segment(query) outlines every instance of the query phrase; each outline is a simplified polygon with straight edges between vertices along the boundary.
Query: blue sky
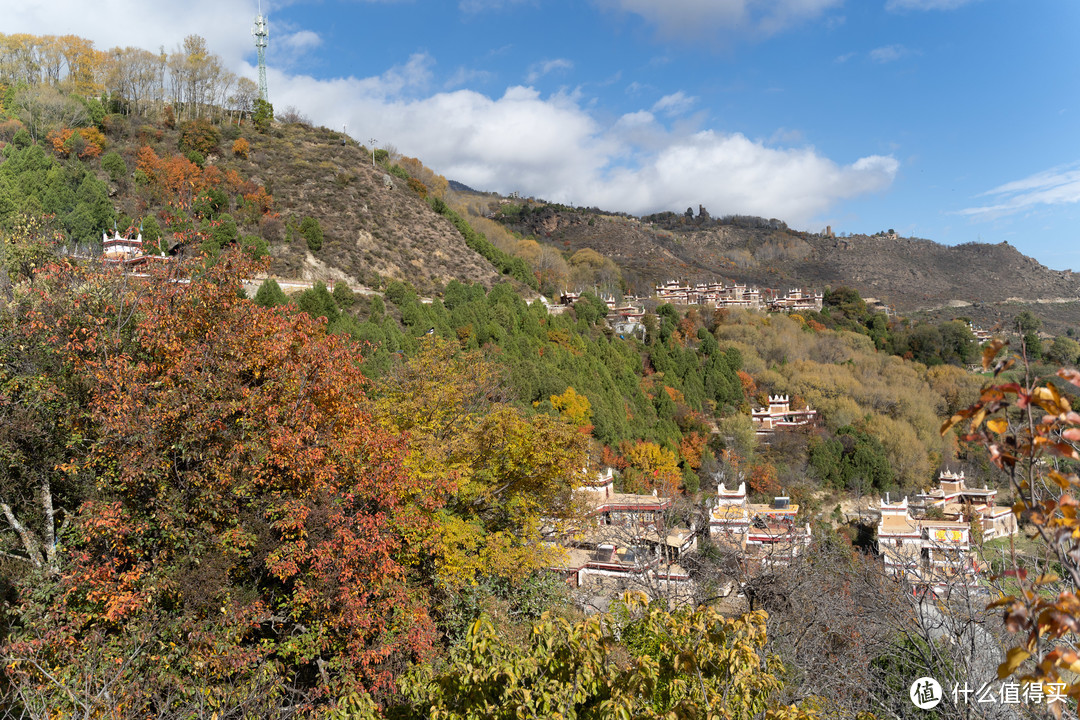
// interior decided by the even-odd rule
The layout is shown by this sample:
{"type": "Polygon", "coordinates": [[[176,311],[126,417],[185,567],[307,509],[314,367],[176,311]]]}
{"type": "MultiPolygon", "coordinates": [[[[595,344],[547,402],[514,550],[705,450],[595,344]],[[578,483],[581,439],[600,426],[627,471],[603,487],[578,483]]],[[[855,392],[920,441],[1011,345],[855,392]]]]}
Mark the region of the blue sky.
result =
{"type": "MultiPolygon", "coordinates": [[[[889,229],[946,243],[1006,241],[1054,269],[1080,268],[1080,4],[1063,0],[1027,3],[991,0],[488,0],[264,1],[272,32],[268,54],[270,99],[279,111],[291,105],[312,120],[418,158],[437,171],[475,187],[636,213],[703,205],[714,215],[738,213],[777,217],[800,229],[858,233],[889,229]]],[[[182,5],[132,0],[104,0],[90,19],[76,0],[47,2],[18,3],[0,23],[0,31],[84,35],[102,50],[119,44],[174,50],[186,34],[199,33],[236,73],[255,78],[255,54],[249,30],[258,5],[247,0],[190,0],[182,5]]]]}

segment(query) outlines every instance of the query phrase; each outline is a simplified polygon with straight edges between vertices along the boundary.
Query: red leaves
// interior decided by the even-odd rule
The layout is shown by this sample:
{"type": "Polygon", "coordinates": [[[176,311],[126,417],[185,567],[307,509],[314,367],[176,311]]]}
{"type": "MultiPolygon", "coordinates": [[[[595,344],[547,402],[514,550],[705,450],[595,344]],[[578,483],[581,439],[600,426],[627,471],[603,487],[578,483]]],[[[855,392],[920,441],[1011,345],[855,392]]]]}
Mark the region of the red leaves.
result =
{"type": "Polygon", "coordinates": [[[444,497],[422,478],[410,478],[403,469],[404,442],[374,424],[363,410],[365,382],[357,349],[342,337],[328,335],[323,322],[261,308],[237,295],[238,278],[255,272],[244,260],[228,255],[183,283],[159,281],[139,285],[137,295],[112,295],[108,303],[88,302],[82,294],[86,279],[42,292],[75,292],[79,302],[52,296],[53,306],[79,308],[78,319],[52,323],[59,348],[91,387],[95,444],[82,469],[96,477],[99,500],[83,506],[74,527],[73,546],[80,548],[65,579],[65,602],[51,610],[80,623],[119,623],[167,615],[195,654],[197,631],[209,616],[221,627],[213,646],[242,664],[243,650],[256,640],[283,672],[297,674],[321,658],[335,658],[328,675],[314,673],[310,693],[327,693],[332,682],[351,682],[382,690],[391,683],[393,664],[427,652],[433,639],[425,608],[407,585],[405,559],[412,556],[411,540],[433,534],[431,511],[444,497]],[[286,627],[266,636],[232,597],[279,616],[286,627]],[[111,334],[118,314],[131,322],[123,334],[111,334]]]}

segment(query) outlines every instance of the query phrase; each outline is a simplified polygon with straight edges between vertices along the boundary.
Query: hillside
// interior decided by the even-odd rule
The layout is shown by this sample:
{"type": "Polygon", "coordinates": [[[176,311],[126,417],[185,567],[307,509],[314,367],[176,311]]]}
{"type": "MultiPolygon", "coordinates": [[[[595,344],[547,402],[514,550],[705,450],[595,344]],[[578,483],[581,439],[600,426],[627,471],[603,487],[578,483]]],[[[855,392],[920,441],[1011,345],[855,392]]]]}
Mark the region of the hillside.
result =
{"type": "MultiPolygon", "coordinates": [[[[273,198],[277,218],[263,218],[259,233],[268,241],[272,257],[271,272],[283,277],[316,280],[349,279],[377,287],[380,278],[407,279],[424,293],[455,279],[491,285],[500,275],[481,255],[468,248],[458,230],[396,176],[387,185],[385,168],[372,166],[369,151],[335,132],[298,123],[276,125],[267,135],[245,130],[243,136],[251,145],[247,159],[224,153],[207,161],[235,170],[257,184],[264,184],[273,198]],[[311,252],[302,239],[290,241],[289,225],[298,225],[305,216],[318,219],[325,239],[320,251],[311,252]]],[[[166,134],[160,144],[169,147],[171,138],[166,134]]]]}
{"type": "Polygon", "coordinates": [[[1009,301],[1020,302],[1076,300],[1080,291],[1080,279],[1073,272],[1050,270],[1008,245],[967,244],[951,247],[922,239],[863,235],[840,238],[789,230],[782,222],[741,219],[729,224],[699,214],[693,218],[668,214],[641,219],[547,206],[516,213],[503,211],[500,216],[517,231],[548,239],[571,251],[587,247],[609,256],[626,269],[642,291],[655,282],[677,277],[701,281],[718,277],[759,286],[783,289],[790,285],[818,288],[843,285],[854,287],[864,296],[875,297],[903,312],[1009,301]]]}

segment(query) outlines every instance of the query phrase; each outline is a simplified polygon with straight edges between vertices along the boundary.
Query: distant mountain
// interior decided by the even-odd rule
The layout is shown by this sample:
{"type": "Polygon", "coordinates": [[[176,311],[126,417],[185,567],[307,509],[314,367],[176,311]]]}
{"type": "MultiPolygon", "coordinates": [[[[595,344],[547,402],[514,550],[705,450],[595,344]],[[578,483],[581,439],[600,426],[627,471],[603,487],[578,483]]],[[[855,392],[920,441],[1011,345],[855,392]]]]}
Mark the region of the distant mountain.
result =
{"type": "MultiPolygon", "coordinates": [[[[451,191],[475,212],[491,213],[514,230],[553,245],[566,256],[588,247],[616,261],[633,291],[645,294],[655,282],[676,278],[698,281],[721,279],[785,291],[790,287],[817,289],[847,285],[904,313],[930,312],[938,316],[966,316],[984,325],[1011,318],[1024,303],[1049,321],[1048,329],[1080,324],[1080,277],[1069,271],[1052,271],[1006,244],[946,246],[928,240],[881,235],[841,237],[790,230],[782,221],[748,217],[711,218],[701,207],[697,214],[664,213],[644,218],[532,201],[511,201],[476,192],[461,183],[450,181],[451,191]]],[[[256,231],[269,243],[273,273],[286,278],[344,279],[375,286],[385,279],[409,280],[422,294],[437,293],[451,278],[490,285],[506,277],[467,243],[453,224],[424,201],[425,186],[403,175],[402,168],[373,167],[366,151],[335,131],[290,123],[277,125],[266,135],[243,129],[251,148],[245,158],[222,151],[207,160],[225,171],[233,170],[273,194],[275,214],[242,229],[244,233],[256,231]],[[306,216],[318,219],[325,239],[321,248],[313,253],[295,230],[306,216]]],[[[146,195],[136,184],[121,182],[112,197],[119,211],[135,218],[146,215],[146,195]]],[[[133,168],[147,134],[134,129],[117,135],[114,147],[133,168]]],[[[163,155],[177,146],[176,130],[166,130],[153,144],[163,155]]]]}
{"type": "Polygon", "coordinates": [[[450,189],[456,192],[461,192],[477,194],[481,194],[480,192],[462,183],[455,180],[448,180],[449,189],[450,189]]]}
{"type": "Polygon", "coordinates": [[[1062,304],[1080,321],[1076,301],[1080,300],[1080,274],[1049,269],[1005,243],[994,245],[971,243],[949,247],[929,240],[888,235],[837,237],[791,230],[781,221],[746,217],[715,219],[700,213],[695,216],[667,213],[642,219],[555,206],[542,206],[504,215],[515,230],[545,238],[568,252],[587,247],[610,257],[623,267],[638,289],[646,289],[656,282],[679,277],[694,281],[722,279],[784,290],[793,287],[820,289],[844,285],[853,287],[866,297],[874,297],[904,313],[945,308],[964,314],[966,309],[1008,302],[1046,306],[1062,304]]]}

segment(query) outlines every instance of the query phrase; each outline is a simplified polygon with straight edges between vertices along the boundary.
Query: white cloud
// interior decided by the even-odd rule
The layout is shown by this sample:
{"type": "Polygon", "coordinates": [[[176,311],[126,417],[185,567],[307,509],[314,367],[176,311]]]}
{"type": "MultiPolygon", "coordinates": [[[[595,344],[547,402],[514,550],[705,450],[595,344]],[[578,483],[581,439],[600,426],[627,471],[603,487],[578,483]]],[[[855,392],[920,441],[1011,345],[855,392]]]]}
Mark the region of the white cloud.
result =
{"type": "Polygon", "coordinates": [[[652,106],[652,112],[661,112],[670,116],[680,115],[688,111],[697,101],[696,97],[686,95],[682,90],[677,92],[664,96],[652,106]]]}
{"type": "Polygon", "coordinates": [[[526,79],[529,84],[534,83],[541,78],[551,73],[568,71],[574,68],[574,63],[570,60],[563,58],[556,58],[558,59],[549,60],[534,64],[530,66],[526,79]]]}
{"type": "Polygon", "coordinates": [[[318,47],[322,44],[322,39],[317,33],[306,30],[302,30],[285,36],[281,41],[288,47],[296,51],[306,51],[318,47]]]}
{"type": "Polygon", "coordinates": [[[454,72],[443,84],[445,88],[450,89],[460,87],[470,83],[484,84],[494,79],[495,75],[490,71],[459,67],[454,72]]]}
{"type": "Polygon", "coordinates": [[[802,22],[818,18],[828,10],[842,4],[844,0],[667,0],[661,3],[654,0],[598,0],[601,4],[637,15],[656,26],[664,37],[700,37],[723,31],[736,30],[762,36],[772,35],[802,22]]]}
{"type": "Polygon", "coordinates": [[[1071,165],[1059,166],[1016,181],[1004,184],[983,193],[979,196],[996,198],[991,204],[959,210],[958,214],[970,216],[977,219],[990,219],[1027,211],[1040,206],[1074,204],[1080,202],[1080,162],[1071,165]]]}
{"type": "MultiPolygon", "coordinates": [[[[702,203],[717,213],[750,213],[782,218],[796,227],[805,227],[838,201],[889,187],[899,166],[895,158],[872,155],[843,166],[808,147],[778,148],[734,132],[671,130],[648,109],[631,112],[603,125],[588,109],[589,99],[563,93],[544,96],[531,87],[510,87],[498,98],[467,90],[420,95],[400,81],[412,74],[398,69],[374,78],[325,81],[273,73],[270,80],[276,103],[301,107],[316,121],[335,128],[345,123],[363,141],[373,137],[423,161],[438,172],[479,189],[522,192],[552,200],[639,213],[681,208],[702,203]]],[[[425,66],[431,59],[417,58],[410,63],[425,66]]]]}
{"type": "Polygon", "coordinates": [[[896,61],[908,55],[913,54],[911,50],[900,44],[895,44],[876,48],[870,51],[868,55],[872,61],[883,64],[896,61]]]}
{"type": "Polygon", "coordinates": [[[978,0],[887,0],[886,5],[886,9],[893,12],[913,10],[949,10],[957,8],[978,0]]]}

